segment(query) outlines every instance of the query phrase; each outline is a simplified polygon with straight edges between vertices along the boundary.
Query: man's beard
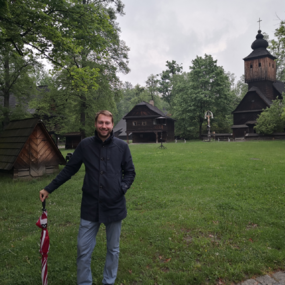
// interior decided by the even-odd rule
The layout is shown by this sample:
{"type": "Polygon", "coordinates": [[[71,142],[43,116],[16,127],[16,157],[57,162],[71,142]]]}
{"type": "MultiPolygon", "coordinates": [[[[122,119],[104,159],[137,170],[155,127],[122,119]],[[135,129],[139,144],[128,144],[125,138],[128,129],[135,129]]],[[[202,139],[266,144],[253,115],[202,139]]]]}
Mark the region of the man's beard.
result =
{"type": "Polygon", "coordinates": [[[106,138],[111,134],[112,130],[107,131],[107,133],[108,134],[104,135],[99,131],[101,130],[97,130],[98,135],[103,138],[106,138]]]}

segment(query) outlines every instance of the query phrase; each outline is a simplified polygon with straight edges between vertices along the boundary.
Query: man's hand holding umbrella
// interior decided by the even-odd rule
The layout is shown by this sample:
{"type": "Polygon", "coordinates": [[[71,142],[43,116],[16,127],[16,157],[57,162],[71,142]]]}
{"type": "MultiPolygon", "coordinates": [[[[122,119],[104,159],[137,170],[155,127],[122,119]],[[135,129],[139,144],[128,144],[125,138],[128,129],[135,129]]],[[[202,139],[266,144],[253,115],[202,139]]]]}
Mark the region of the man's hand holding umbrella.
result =
{"type": "Polygon", "coordinates": [[[44,202],[47,197],[48,199],[49,192],[44,189],[43,188],[40,192],[40,198],[41,202],[44,202]]]}

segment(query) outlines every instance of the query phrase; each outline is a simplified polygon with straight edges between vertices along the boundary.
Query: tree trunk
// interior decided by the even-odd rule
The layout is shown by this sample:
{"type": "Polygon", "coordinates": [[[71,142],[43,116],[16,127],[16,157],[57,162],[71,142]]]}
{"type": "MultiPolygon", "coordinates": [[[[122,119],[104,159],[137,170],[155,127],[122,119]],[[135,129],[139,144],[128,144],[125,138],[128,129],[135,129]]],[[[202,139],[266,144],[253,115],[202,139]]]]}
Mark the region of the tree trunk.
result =
{"type": "Polygon", "coordinates": [[[81,139],[84,139],[86,136],[85,128],[86,118],[86,112],[85,114],[86,108],[86,97],[83,93],[80,97],[81,101],[80,112],[80,122],[81,128],[80,126],[81,139]]]}
{"type": "Polygon", "coordinates": [[[4,91],[3,89],[4,97],[4,129],[9,123],[9,100],[10,94],[9,90],[10,80],[10,70],[9,59],[9,55],[7,55],[4,61],[4,91]]]}
{"type": "Polygon", "coordinates": [[[199,126],[199,130],[200,138],[202,138],[202,130],[203,118],[200,118],[199,126]]]}
{"type": "MultiPolygon", "coordinates": [[[[86,136],[85,128],[86,118],[86,106],[87,108],[86,100],[86,96],[83,92],[80,97],[81,104],[80,109],[80,124],[81,126],[80,131],[81,135],[81,139],[84,139],[86,136]]],[[[86,67],[87,66],[86,62],[87,56],[85,53],[85,50],[83,50],[82,55],[82,68],[86,67]]],[[[87,1],[83,0],[83,4],[86,4],[86,2],[87,1]]]]}

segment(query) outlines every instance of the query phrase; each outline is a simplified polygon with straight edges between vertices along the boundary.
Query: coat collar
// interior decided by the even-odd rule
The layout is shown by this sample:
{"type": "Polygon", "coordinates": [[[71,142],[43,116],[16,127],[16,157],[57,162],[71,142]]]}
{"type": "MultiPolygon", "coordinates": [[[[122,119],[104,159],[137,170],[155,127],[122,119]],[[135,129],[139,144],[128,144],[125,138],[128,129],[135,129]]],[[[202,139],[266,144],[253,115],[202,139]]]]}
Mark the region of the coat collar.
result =
{"type": "Polygon", "coordinates": [[[110,134],[110,135],[107,140],[104,141],[104,142],[100,139],[96,130],[95,131],[95,140],[101,144],[107,145],[108,144],[112,141],[114,136],[113,131],[113,129],[110,134]]]}

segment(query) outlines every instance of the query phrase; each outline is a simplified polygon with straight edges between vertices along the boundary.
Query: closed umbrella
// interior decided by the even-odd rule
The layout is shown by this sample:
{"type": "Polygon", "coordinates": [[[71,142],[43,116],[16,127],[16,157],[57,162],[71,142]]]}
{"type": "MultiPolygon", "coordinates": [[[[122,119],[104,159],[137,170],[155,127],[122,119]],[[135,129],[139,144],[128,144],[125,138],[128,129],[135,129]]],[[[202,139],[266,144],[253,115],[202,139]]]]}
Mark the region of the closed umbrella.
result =
{"type": "Polygon", "coordinates": [[[41,274],[42,280],[42,285],[46,285],[48,284],[47,277],[47,263],[49,248],[49,237],[47,227],[47,212],[45,208],[45,200],[42,204],[43,207],[42,212],[43,210],[42,214],[36,224],[36,225],[42,229],[40,241],[40,252],[42,256],[42,276],[41,274]]]}

